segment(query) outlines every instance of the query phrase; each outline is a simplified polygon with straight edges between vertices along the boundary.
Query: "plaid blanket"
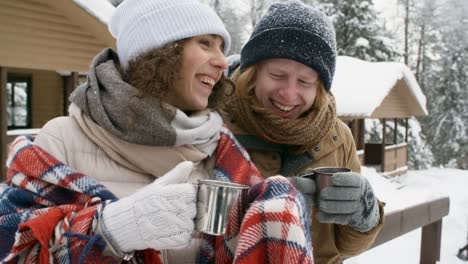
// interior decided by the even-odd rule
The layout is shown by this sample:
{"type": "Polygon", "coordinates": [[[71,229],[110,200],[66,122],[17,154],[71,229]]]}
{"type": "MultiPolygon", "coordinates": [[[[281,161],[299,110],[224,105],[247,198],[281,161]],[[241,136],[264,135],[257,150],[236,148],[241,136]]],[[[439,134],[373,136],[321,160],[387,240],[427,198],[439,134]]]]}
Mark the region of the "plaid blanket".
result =
{"type": "MultiPolygon", "coordinates": [[[[114,259],[104,256],[105,242],[96,232],[98,222],[102,211],[106,204],[117,199],[114,195],[93,178],[75,171],[30,142],[27,138],[19,137],[11,144],[7,164],[8,168],[7,183],[0,185],[0,253],[1,263],[19,262],[26,263],[115,263],[114,259]]],[[[199,256],[199,263],[250,263],[254,262],[273,263],[313,263],[308,220],[306,216],[304,200],[284,177],[274,177],[264,180],[243,149],[228,130],[223,128],[216,153],[215,175],[217,179],[252,185],[249,197],[251,204],[242,223],[230,222],[228,228],[228,235],[224,237],[204,236],[199,256]],[[230,232],[240,234],[229,236],[230,232]]],[[[152,250],[136,252],[136,259],[144,263],[161,263],[159,252],[152,250]]]]}
{"type": "MultiPolygon", "coordinates": [[[[18,137],[10,146],[9,155],[7,161],[8,170],[7,175],[7,183],[0,184],[0,250],[0,263],[118,263],[115,259],[103,255],[106,245],[102,237],[96,234],[98,222],[102,211],[105,205],[117,199],[114,195],[92,177],[79,173],[56,159],[24,137],[18,137]]],[[[145,263],[161,263],[159,252],[152,250],[145,250],[136,253],[135,258],[145,263]]]]}
{"type": "Polygon", "coordinates": [[[247,264],[254,263],[313,263],[312,246],[309,220],[303,196],[297,191],[287,179],[281,176],[271,177],[265,180],[251,161],[245,150],[228,129],[224,129],[218,146],[215,167],[215,179],[224,180],[242,184],[247,184],[251,186],[248,195],[249,206],[244,217],[231,217],[227,229],[227,235],[222,237],[204,236],[197,263],[243,263],[247,264]],[[239,219],[243,219],[241,223],[235,222],[239,219]]]}

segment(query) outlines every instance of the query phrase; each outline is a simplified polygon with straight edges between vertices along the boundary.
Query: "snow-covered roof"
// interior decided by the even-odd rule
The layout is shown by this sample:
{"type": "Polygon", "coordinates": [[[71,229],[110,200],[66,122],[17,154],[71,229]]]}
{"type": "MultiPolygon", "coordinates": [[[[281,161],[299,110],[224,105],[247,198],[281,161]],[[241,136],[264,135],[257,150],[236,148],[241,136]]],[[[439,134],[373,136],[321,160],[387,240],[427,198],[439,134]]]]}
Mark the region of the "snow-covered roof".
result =
{"type": "MultiPolygon", "coordinates": [[[[410,69],[405,64],[396,62],[368,62],[358,59],[346,56],[338,56],[335,76],[331,90],[336,99],[338,116],[361,117],[376,117],[376,109],[382,109],[382,105],[384,101],[389,103],[398,102],[407,106],[409,110],[407,112],[414,116],[427,114],[426,103],[426,99],[410,69]],[[392,100],[385,100],[390,94],[396,90],[399,86],[400,97],[392,97],[392,100]]],[[[386,106],[385,110],[391,112],[392,107],[386,106]]],[[[400,104],[392,108],[400,108],[400,104]]],[[[378,113],[378,117],[382,117],[382,113],[378,113]]],[[[392,113],[388,113],[392,118],[392,113]]]]}
{"type": "Polygon", "coordinates": [[[107,25],[111,15],[115,8],[109,1],[103,0],[72,0],[81,7],[99,20],[106,25],[107,25]]]}

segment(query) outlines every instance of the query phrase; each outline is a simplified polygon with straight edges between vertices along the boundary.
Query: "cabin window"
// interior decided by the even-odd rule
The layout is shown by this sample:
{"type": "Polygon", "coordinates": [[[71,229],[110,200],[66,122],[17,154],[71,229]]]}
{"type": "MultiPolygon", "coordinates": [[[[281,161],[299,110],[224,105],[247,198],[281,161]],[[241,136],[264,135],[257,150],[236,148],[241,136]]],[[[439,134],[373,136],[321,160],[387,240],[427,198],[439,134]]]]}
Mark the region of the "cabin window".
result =
{"type": "Polygon", "coordinates": [[[8,125],[8,129],[25,128],[31,128],[31,98],[30,94],[31,88],[31,78],[26,76],[8,76],[7,85],[7,91],[8,101],[7,105],[8,125]]]}

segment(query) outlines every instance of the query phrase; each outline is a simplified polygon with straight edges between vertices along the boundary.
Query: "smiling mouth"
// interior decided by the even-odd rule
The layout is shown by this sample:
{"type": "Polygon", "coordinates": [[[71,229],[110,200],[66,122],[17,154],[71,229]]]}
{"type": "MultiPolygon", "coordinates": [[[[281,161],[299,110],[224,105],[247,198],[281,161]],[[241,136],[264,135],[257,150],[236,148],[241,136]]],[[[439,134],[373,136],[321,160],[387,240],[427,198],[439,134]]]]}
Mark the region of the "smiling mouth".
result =
{"type": "Polygon", "coordinates": [[[296,106],[286,106],[281,104],[277,102],[272,100],[272,104],[279,110],[284,113],[287,113],[293,110],[296,106]]]}
{"type": "Polygon", "coordinates": [[[198,79],[200,82],[212,88],[213,88],[216,82],[216,80],[208,76],[200,76],[198,79]]]}

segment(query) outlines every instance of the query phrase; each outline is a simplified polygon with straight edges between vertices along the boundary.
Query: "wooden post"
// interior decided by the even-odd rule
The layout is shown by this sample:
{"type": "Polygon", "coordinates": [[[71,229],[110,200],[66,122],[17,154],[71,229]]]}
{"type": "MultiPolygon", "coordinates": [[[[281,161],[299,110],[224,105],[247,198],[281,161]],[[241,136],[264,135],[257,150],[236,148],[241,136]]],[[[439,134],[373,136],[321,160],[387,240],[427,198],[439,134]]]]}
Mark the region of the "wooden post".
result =
{"type": "Polygon", "coordinates": [[[405,118],[405,143],[409,142],[408,141],[408,118],[405,118]]]}
{"type": "Polygon", "coordinates": [[[7,127],[8,123],[7,121],[8,117],[7,112],[7,105],[8,101],[7,96],[7,69],[3,67],[0,67],[0,182],[4,182],[6,179],[6,167],[7,145],[7,127]]]}
{"type": "Polygon", "coordinates": [[[382,145],[381,148],[381,171],[382,173],[385,172],[385,156],[386,138],[386,120],[385,117],[382,121],[383,127],[382,145]]]}
{"type": "Polygon", "coordinates": [[[360,138],[358,127],[358,119],[353,119],[351,122],[351,128],[354,140],[356,145],[356,149],[358,150],[360,149],[358,144],[359,136],[360,138]]]}
{"type": "Polygon", "coordinates": [[[70,104],[70,103],[68,100],[68,99],[70,95],[74,90],[75,89],[78,82],[79,74],[76,72],[72,72],[71,75],[66,77],[65,80],[65,84],[64,91],[63,96],[64,94],[63,105],[63,113],[64,115],[68,115],[68,108],[70,104]]]}
{"type": "Polygon", "coordinates": [[[351,128],[352,132],[355,142],[356,148],[357,150],[364,149],[364,130],[365,132],[364,123],[364,119],[353,119],[351,122],[351,128]]]}
{"type": "Polygon", "coordinates": [[[420,255],[420,263],[429,264],[436,264],[440,259],[441,236],[442,228],[442,219],[425,226],[422,229],[422,233],[420,255]]]}
{"type": "Polygon", "coordinates": [[[359,137],[358,142],[355,143],[359,146],[358,149],[365,149],[365,143],[364,139],[365,133],[365,119],[360,119],[358,120],[359,132],[359,137]]]}
{"type": "Polygon", "coordinates": [[[397,132],[398,127],[397,118],[395,118],[394,121],[394,137],[393,142],[396,146],[397,142],[397,137],[398,139],[397,135],[398,131],[397,132]]]}

